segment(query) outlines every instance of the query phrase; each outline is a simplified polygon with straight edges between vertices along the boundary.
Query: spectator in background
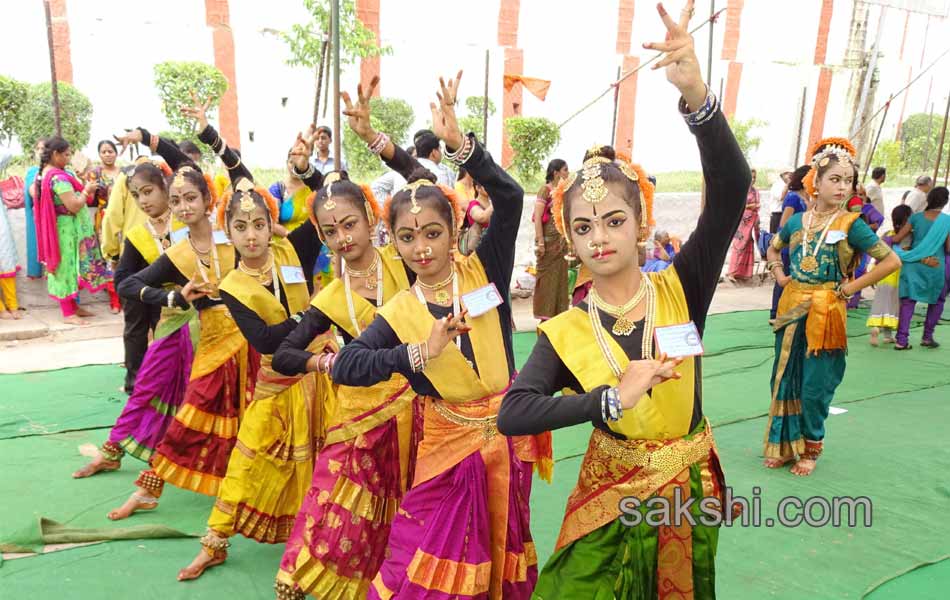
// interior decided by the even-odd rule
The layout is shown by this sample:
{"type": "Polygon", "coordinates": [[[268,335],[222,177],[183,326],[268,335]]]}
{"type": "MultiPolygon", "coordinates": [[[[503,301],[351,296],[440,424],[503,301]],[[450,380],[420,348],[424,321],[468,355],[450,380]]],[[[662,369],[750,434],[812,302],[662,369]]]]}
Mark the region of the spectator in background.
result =
{"type": "Polygon", "coordinates": [[[911,207],[913,213],[919,213],[925,211],[927,204],[927,195],[933,188],[933,179],[929,176],[923,175],[917,178],[915,189],[910,191],[903,202],[911,207]]]}
{"type": "Polygon", "coordinates": [[[192,142],[188,140],[184,140],[178,143],[179,149],[195,163],[195,164],[200,165],[202,158],[201,150],[192,142]]]}
{"type": "Polygon", "coordinates": [[[315,149],[315,155],[311,162],[315,169],[319,171],[324,175],[332,171],[339,170],[348,170],[345,162],[341,157],[338,167],[335,157],[331,156],[330,149],[333,137],[332,129],[324,125],[322,125],[316,128],[315,149]]]}
{"type": "Polygon", "coordinates": [[[886,167],[876,167],[872,170],[871,177],[872,181],[865,186],[865,189],[867,198],[880,215],[885,215],[885,205],[882,187],[886,180],[886,167]]]}
{"type": "MultiPolygon", "coordinates": [[[[371,183],[371,189],[376,199],[382,206],[386,199],[397,192],[406,185],[406,179],[399,173],[393,170],[389,170],[371,183]]],[[[405,149],[411,156],[416,157],[415,146],[408,146],[405,149]]]]}
{"type": "Polygon", "coordinates": [[[429,130],[419,130],[414,137],[417,161],[424,166],[436,176],[438,184],[454,189],[457,177],[453,171],[441,163],[442,157],[441,141],[429,130]]]}
{"type": "Polygon", "coordinates": [[[770,233],[774,234],[778,232],[783,210],[783,202],[787,193],[789,183],[792,173],[792,169],[784,168],[778,175],[770,190],[770,201],[771,215],[769,229],[770,233]]]}
{"type": "MultiPolygon", "coordinates": [[[[39,172],[39,167],[35,165],[30,167],[25,176],[24,202],[25,216],[26,242],[27,264],[27,276],[32,279],[42,278],[43,270],[37,255],[37,246],[36,231],[34,219],[34,206],[38,198],[33,197],[36,177],[39,172]]],[[[45,138],[41,138],[35,143],[34,158],[38,163],[45,147],[45,138]]]]}
{"type": "MultiPolygon", "coordinates": [[[[793,172],[788,185],[788,192],[783,202],[783,208],[779,226],[780,230],[794,214],[806,211],[811,200],[804,188],[803,180],[811,168],[810,165],[803,165],[793,172]]],[[[773,289],[773,295],[770,313],[770,323],[775,319],[778,303],[784,289],[776,283],[773,289]]],[[[781,254],[783,265],[783,272],[788,276],[790,267],[788,247],[782,249],[781,254]]]]}

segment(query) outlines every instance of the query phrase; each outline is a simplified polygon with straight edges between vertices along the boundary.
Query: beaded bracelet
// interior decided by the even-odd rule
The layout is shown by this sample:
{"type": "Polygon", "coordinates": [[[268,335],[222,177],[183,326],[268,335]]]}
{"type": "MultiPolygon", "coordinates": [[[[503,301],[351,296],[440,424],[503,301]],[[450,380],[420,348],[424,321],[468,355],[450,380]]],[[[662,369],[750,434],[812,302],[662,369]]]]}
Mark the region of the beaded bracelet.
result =
{"type": "Polygon", "coordinates": [[[388,135],[380,131],[372,143],[368,144],[369,149],[372,153],[376,155],[380,155],[383,150],[388,146],[390,139],[388,135]]]}

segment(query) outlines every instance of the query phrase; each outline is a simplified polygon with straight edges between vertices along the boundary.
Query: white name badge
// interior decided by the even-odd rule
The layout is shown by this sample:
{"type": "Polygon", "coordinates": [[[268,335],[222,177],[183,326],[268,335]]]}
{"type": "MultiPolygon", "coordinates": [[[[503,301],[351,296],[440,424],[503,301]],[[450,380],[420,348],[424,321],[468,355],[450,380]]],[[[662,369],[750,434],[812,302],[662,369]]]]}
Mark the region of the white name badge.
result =
{"type": "Polygon", "coordinates": [[[654,333],[656,348],[655,356],[658,356],[665,353],[670,358],[680,358],[703,355],[704,351],[701,337],[693,321],[691,321],[684,324],[655,328],[654,333]]]}
{"type": "Polygon", "coordinates": [[[213,240],[215,244],[229,244],[231,243],[225,232],[222,230],[213,230],[213,240]]]}
{"type": "Polygon", "coordinates": [[[170,231],[170,240],[173,244],[178,242],[186,238],[189,232],[189,227],[182,227],[181,229],[170,231]]]}
{"type": "Polygon", "coordinates": [[[468,309],[468,315],[472,317],[478,317],[501,305],[504,301],[502,297],[494,283],[490,284],[463,295],[461,299],[465,309],[468,309]]]}
{"type": "Polygon", "coordinates": [[[296,266],[285,265],[280,267],[282,280],[287,284],[306,283],[303,268],[296,266]]]}
{"type": "Polygon", "coordinates": [[[847,235],[844,231],[838,230],[829,230],[826,236],[826,244],[834,244],[839,242],[847,237],[847,235]]]}

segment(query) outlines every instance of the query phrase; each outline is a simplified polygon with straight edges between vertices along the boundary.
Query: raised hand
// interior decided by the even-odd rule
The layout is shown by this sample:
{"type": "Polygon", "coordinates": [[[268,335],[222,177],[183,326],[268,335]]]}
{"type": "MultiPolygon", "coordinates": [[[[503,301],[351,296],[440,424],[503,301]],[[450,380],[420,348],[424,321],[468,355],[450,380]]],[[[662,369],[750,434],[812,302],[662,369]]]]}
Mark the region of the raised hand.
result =
{"type": "Polygon", "coordinates": [[[698,60],[695,51],[693,39],[687,28],[694,11],[694,0],[688,0],[680,15],[679,22],[673,20],[660,2],[657,6],[657,10],[667,29],[666,41],[658,43],[645,43],[644,48],[657,50],[667,53],[664,58],[652,66],[653,70],[665,68],[667,78],[682,94],[690,110],[698,110],[705,100],[707,89],[703,81],[698,60]]]}
{"type": "MultiPolygon", "coordinates": [[[[290,160],[297,171],[302,173],[307,170],[309,162],[309,158],[312,154],[313,144],[312,138],[308,136],[306,137],[301,133],[298,132],[295,142],[290,152],[290,160]]],[[[313,128],[312,124],[310,127],[313,128]]]]}
{"type": "Polygon", "coordinates": [[[181,106],[181,111],[184,116],[198,120],[199,131],[203,131],[208,126],[207,111],[211,104],[210,97],[203,102],[199,100],[196,92],[191,91],[192,106],[181,106]]]}
{"type": "Polygon", "coordinates": [[[348,117],[348,123],[351,129],[355,133],[364,141],[369,144],[373,142],[377,133],[373,128],[370,119],[370,100],[379,82],[379,76],[374,76],[365,92],[362,83],[357,86],[357,101],[355,105],[347,92],[342,92],[341,97],[345,106],[343,114],[348,117]]]}
{"type": "Polygon", "coordinates": [[[459,127],[455,110],[458,88],[462,75],[461,69],[455,79],[450,79],[447,84],[442,77],[439,78],[440,90],[436,95],[439,101],[438,107],[435,103],[429,103],[432,114],[433,133],[445,142],[446,146],[454,151],[462,146],[464,139],[459,127]]]}
{"type": "Polygon", "coordinates": [[[118,153],[120,155],[130,146],[143,142],[142,132],[138,129],[125,130],[127,131],[121,135],[113,135],[116,142],[120,145],[120,149],[118,153]]]}
{"type": "Polygon", "coordinates": [[[464,333],[471,330],[471,327],[464,323],[464,318],[467,314],[467,309],[464,309],[458,316],[450,314],[446,317],[436,320],[433,326],[427,343],[428,347],[429,359],[434,358],[440,354],[449,343],[464,333]]]}

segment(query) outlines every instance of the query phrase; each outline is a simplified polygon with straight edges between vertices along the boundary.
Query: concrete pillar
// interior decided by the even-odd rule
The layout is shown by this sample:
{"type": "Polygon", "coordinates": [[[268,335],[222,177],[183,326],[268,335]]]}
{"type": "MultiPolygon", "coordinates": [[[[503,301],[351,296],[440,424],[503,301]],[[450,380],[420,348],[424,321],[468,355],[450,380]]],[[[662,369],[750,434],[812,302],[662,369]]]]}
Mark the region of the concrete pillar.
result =
{"type": "Polygon", "coordinates": [[[219,108],[219,125],[220,133],[231,147],[239,149],[241,144],[238,111],[238,103],[234,39],[229,20],[229,0],[205,0],[206,16],[206,23],[212,30],[215,66],[222,72],[228,82],[228,88],[222,97],[219,108]]]}
{"type": "Polygon", "coordinates": [[[832,70],[824,66],[827,55],[827,47],[831,21],[833,13],[833,0],[823,0],[817,36],[814,63],[821,66],[815,100],[809,137],[809,147],[823,137],[826,108],[829,99],[832,79],[832,70]]]}
{"type": "MultiPolygon", "coordinates": [[[[518,39],[520,0],[501,0],[499,9],[498,30],[498,45],[504,47],[504,74],[523,74],[523,51],[517,47],[518,39]]],[[[513,151],[508,141],[508,136],[504,121],[510,117],[521,115],[522,105],[522,89],[521,85],[515,85],[511,91],[503,90],[502,114],[503,122],[501,163],[503,167],[509,166],[513,158],[513,151]]]]}
{"type": "MultiPolygon", "coordinates": [[[[365,27],[372,31],[375,37],[376,44],[380,45],[380,0],[356,0],[356,11],[357,17],[365,27]]],[[[369,81],[375,76],[380,76],[380,58],[376,56],[361,59],[360,68],[360,73],[361,81],[369,81]]],[[[374,92],[373,96],[379,96],[381,92],[381,82],[374,92]]]]}
{"type": "Polygon", "coordinates": [[[72,83],[73,79],[73,71],[71,62],[70,31],[66,10],[67,0],[50,0],[50,10],[53,40],[53,54],[57,80],[72,83]]]}

